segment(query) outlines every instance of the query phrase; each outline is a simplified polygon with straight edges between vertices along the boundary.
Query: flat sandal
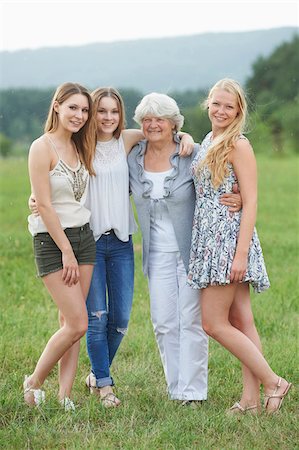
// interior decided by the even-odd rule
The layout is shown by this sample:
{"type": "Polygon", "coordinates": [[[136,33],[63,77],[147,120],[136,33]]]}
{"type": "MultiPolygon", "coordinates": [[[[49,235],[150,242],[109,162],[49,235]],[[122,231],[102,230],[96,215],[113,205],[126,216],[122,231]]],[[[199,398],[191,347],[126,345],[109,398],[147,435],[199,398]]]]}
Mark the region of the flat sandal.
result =
{"type": "Polygon", "coordinates": [[[37,406],[39,406],[45,402],[45,391],[44,391],[40,389],[35,389],[29,386],[28,385],[28,377],[29,376],[25,375],[23,386],[24,399],[27,405],[32,407],[37,406]]]}
{"type": "Polygon", "coordinates": [[[239,415],[248,413],[253,414],[253,415],[258,413],[258,406],[256,405],[252,405],[244,407],[243,408],[239,402],[236,402],[227,412],[228,415],[239,415]]]}
{"type": "Polygon", "coordinates": [[[282,403],[289,391],[292,386],[292,383],[288,383],[283,393],[279,394],[277,394],[278,390],[281,385],[281,377],[279,377],[277,384],[275,388],[272,393],[273,394],[264,394],[264,408],[266,409],[267,413],[272,414],[278,412],[282,405],[282,403]],[[274,398],[276,398],[280,399],[280,400],[276,408],[272,410],[267,408],[269,404],[269,401],[274,398]]]}

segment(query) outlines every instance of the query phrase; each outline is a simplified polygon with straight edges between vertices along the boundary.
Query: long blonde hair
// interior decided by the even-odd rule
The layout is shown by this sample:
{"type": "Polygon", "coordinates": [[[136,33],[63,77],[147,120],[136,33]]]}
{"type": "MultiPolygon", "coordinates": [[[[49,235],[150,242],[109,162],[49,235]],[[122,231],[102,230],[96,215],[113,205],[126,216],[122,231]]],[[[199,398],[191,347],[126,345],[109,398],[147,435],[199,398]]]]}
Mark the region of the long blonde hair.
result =
{"type": "Polygon", "coordinates": [[[57,88],[53,96],[44,128],[44,132],[52,132],[57,130],[59,123],[59,117],[57,112],[55,111],[54,106],[55,102],[61,104],[67,100],[71,96],[75,94],[79,94],[83,95],[87,98],[89,107],[88,118],[85,124],[80,130],[72,135],[72,139],[76,145],[81,161],[83,162],[86,168],[91,175],[95,175],[95,173],[92,165],[95,153],[96,139],[96,124],[93,109],[93,104],[91,96],[88,90],[83,86],[77,83],[67,82],[57,87],[57,88]]]}
{"type": "Polygon", "coordinates": [[[209,106],[209,102],[216,89],[222,89],[235,96],[239,111],[234,121],[219,135],[214,139],[210,147],[204,160],[199,165],[197,169],[197,175],[201,172],[203,166],[207,166],[211,174],[211,179],[214,187],[217,189],[228,174],[227,165],[231,151],[234,149],[235,143],[238,138],[245,130],[247,119],[247,104],[244,91],[243,90],[239,83],[232,79],[226,78],[220,80],[212,87],[204,104],[206,110],[209,106]]]}

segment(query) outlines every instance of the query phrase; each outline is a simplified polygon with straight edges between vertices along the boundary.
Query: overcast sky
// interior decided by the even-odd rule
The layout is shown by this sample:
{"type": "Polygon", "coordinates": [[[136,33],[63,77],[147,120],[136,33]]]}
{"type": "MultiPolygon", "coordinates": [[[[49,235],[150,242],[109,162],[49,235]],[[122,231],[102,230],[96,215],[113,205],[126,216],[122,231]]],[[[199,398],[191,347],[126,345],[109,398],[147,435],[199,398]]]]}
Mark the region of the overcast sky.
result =
{"type": "Polygon", "coordinates": [[[187,1],[154,0],[150,2],[145,0],[131,1],[65,1],[55,0],[51,2],[42,0],[34,1],[6,1],[0,0],[0,51],[6,50],[31,49],[43,47],[72,46],[82,45],[95,42],[105,42],[172,36],[179,36],[212,32],[243,31],[288,26],[299,26],[299,1],[242,0],[230,1],[199,0],[193,1],[187,1]]]}

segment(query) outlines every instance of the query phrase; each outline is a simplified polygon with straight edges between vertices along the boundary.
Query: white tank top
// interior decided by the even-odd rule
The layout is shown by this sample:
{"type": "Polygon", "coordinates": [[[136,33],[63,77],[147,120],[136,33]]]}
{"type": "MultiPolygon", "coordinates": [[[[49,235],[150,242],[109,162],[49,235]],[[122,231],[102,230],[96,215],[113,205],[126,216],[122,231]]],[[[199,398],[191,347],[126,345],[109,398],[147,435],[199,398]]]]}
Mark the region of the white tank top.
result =
{"type": "Polygon", "coordinates": [[[144,171],[146,178],[152,181],[153,185],[150,195],[151,199],[150,216],[150,251],[171,252],[175,252],[179,250],[174,230],[167,206],[164,196],[165,191],[164,186],[165,177],[170,176],[173,169],[161,172],[154,172],[144,171]]]}
{"type": "MultiPolygon", "coordinates": [[[[51,192],[51,202],[57,214],[63,229],[68,228],[72,228],[82,226],[90,221],[90,212],[85,206],[88,188],[89,174],[85,167],[78,158],[77,168],[70,168],[59,156],[53,142],[50,141],[59,159],[55,167],[49,173],[49,177],[51,192]]],[[[28,228],[31,234],[35,235],[38,233],[48,231],[40,216],[30,215],[28,216],[28,228]]]]}
{"type": "Polygon", "coordinates": [[[124,146],[123,139],[121,136],[119,139],[113,138],[109,141],[105,142],[97,141],[95,157],[93,166],[97,176],[90,176],[89,188],[86,205],[91,211],[91,217],[90,224],[96,241],[107,231],[113,229],[118,239],[124,242],[129,241],[129,236],[137,230],[137,226],[135,221],[129,194],[129,175],[126,152],[124,146]]]}

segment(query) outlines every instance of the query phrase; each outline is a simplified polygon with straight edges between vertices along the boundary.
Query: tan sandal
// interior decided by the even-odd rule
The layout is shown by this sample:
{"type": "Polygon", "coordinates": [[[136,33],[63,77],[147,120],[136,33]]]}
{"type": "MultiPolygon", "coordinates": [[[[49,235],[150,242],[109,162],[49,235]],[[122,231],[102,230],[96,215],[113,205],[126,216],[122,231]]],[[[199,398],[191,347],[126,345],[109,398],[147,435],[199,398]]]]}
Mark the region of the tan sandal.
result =
{"type": "Polygon", "coordinates": [[[121,402],[112,391],[105,394],[103,394],[103,388],[100,388],[96,386],[96,379],[93,373],[91,372],[87,377],[85,381],[86,386],[89,388],[90,393],[99,396],[101,402],[105,408],[118,407],[121,403],[121,402]]]}
{"type": "Polygon", "coordinates": [[[86,386],[89,388],[90,393],[97,393],[93,391],[95,390],[93,389],[97,389],[96,384],[96,379],[93,373],[91,371],[90,373],[87,377],[85,381],[86,386]]]}
{"type": "Polygon", "coordinates": [[[227,412],[228,415],[238,415],[247,413],[254,414],[258,414],[259,410],[257,405],[252,405],[244,407],[243,408],[239,402],[236,402],[227,412]]]}
{"type": "Polygon", "coordinates": [[[102,405],[106,408],[114,408],[120,406],[121,402],[120,401],[115,395],[112,391],[111,393],[108,393],[102,397],[101,396],[101,401],[102,405]]]}
{"type": "Polygon", "coordinates": [[[35,389],[29,386],[28,385],[28,377],[26,374],[25,377],[23,385],[24,399],[27,405],[32,407],[37,406],[39,406],[45,402],[45,391],[44,391],[40,389],[35,389]]]}
{"type": "Polygon", "coordinates": [[[281,385],[281,377],[279,377],[277,384],[275,388],[272,393],[273,394],[264,394],[264,407],[269,414],[274,414],[272,413],[278,412],[282,405],[282,402],[292,386],[292,383],[288,383],[285,389],[282,394],[277,394],[278,391],[281,385]],[[269,401],[274,398],[276,398],[280,399],[279,403],[275,409],[270,409],[268,408],[269,404],[269,401]]]}

